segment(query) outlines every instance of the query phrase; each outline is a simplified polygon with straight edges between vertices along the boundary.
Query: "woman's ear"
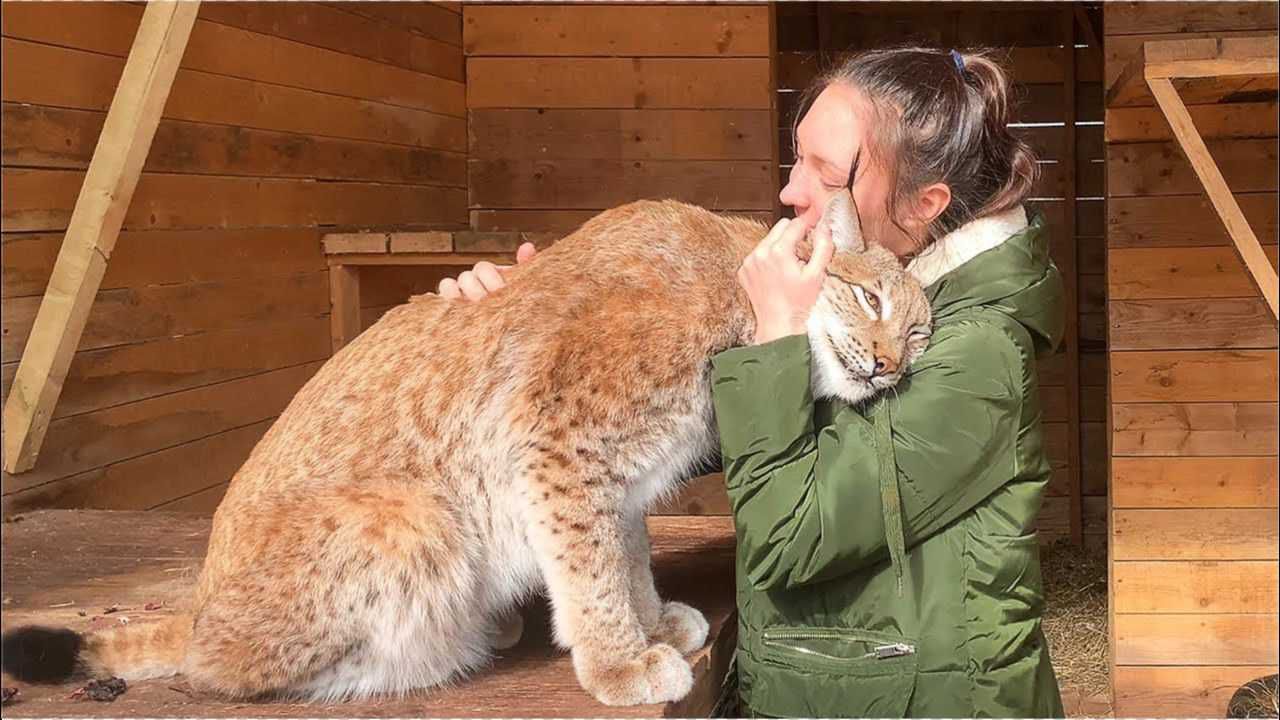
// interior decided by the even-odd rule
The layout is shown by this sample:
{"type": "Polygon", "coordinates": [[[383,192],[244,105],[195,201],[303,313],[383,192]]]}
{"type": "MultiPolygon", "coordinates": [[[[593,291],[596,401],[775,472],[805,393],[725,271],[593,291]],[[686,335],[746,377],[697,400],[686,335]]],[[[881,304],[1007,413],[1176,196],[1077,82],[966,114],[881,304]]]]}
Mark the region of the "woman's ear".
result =
{"type": "Polygon", "coordinates": [[[922,189],[917,197],[916,218],[922,227],[927,227],[943,213],[948,208],[952,198],[951,191],[948,185],[944,183],[935,183],[922,189]]]}
{"type": "Polygon", "coordinates": [[[866,247],[854,199],[848,190],[842,189],[834,194],[827,202],[822,215],[813,231],[813,236],[815,243],[820,233],[828,233],[838,252],[848,252],[859,253],[864,251],[866,247]]]}

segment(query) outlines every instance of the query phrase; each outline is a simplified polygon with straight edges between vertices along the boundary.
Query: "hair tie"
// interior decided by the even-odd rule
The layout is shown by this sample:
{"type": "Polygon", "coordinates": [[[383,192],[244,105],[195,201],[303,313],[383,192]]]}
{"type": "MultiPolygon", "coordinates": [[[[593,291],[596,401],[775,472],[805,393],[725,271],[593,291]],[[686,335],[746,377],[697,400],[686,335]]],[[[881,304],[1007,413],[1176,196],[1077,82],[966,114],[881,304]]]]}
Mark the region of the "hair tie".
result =
{"type": "Polygon", "coordinates": [[[962,55],[956,50],[952,48],[950,55],[955,65],[957,72],[963,74],[965,71],[965,64],[962,55]]]}

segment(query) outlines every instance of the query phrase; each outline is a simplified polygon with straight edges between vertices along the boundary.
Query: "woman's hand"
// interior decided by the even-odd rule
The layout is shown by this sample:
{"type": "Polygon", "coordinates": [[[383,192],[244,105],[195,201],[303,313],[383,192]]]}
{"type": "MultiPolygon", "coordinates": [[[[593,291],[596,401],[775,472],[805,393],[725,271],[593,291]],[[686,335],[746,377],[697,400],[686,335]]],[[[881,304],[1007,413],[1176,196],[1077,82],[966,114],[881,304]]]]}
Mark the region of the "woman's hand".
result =
{"type": "Polygon", "coordinates": [[[805,333],[808,316],[820,293],[826,276],[826,269],[834,252],[834,245],[828,233],[815,233],[813,255],[806,264],[796,257],[796,246],[808,229],[802,221],[783,218],[777,223],[742,264],[737,275],[738,283],[746,290],[756,318],[754,344],[761,344],[789,335],[805,333]]]}
{"type": "MultiPolygon", "coordinates": [[[[464,297],[469,300],[476,301],[505,286],[504,273],[513,266],[501,266],[482,260],[474,266],[472,270],[463,272],[457,279],[447,277],[438,284],[437,293],[442,297],[453,299],[464,297]]],[[[526,242],[519,247],[516,254],[516,265],[530,261],[538,252],[532,243],[526,242]]]]}

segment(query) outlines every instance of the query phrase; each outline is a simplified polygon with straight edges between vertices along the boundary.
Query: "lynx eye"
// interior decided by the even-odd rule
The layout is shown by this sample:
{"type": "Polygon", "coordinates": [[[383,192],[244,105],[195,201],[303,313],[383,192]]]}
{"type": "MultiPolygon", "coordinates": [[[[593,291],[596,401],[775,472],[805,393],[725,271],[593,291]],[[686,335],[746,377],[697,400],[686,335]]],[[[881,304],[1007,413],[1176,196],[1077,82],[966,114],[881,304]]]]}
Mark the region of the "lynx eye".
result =
{"type": "Polygon", "coordinates": [[[872,319],[877,319],[881,311],[881,303],[879,298],[873,293],[858,285],[854,285],[853,290],[857,298],[872,317],[872,319]]]}

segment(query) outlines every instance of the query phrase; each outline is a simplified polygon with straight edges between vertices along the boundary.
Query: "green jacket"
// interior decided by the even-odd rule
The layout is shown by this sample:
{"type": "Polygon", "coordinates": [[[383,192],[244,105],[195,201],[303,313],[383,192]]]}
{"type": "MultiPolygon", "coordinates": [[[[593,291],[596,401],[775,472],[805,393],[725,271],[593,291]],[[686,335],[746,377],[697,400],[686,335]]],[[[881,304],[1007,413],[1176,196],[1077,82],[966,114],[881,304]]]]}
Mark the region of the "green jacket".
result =
{"type": "Polygon", "coordinates": [[[931,343],[896,391],[864,408],[813,399],[810,387],[810,348],[803,334],[721,353],[713,358],[713,394],[737,536],[738,670],[744,712],[774,716],[1062,716],[1063,708],[1040,625],[1043,606],[1037,537],[1033,529],[1050,469],[1043,450],[1035,357],[1055,349],[1062,335],[1063,290],[1038,218],[1027,228],[951,271],[926,288],[935,316],[931,343]]]}

